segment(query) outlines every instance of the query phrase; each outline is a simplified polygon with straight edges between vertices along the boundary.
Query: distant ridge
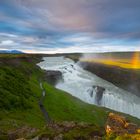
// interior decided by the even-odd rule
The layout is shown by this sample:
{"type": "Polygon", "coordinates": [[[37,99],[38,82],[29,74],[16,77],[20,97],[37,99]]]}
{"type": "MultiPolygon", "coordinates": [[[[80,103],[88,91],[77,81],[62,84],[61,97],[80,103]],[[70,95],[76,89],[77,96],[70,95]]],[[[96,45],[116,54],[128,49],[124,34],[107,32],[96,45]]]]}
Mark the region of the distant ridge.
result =
{"type": "Polygon", "coordinates": [[[0,50],[0,54],[23,54],[23,52],[18,50],[0,50]]]}

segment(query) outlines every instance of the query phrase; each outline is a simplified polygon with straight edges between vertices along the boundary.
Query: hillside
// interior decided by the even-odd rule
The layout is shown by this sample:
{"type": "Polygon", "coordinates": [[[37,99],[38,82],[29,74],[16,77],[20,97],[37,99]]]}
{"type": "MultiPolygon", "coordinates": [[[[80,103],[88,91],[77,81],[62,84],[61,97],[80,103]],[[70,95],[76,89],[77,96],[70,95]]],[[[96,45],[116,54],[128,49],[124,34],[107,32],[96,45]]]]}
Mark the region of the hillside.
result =
{"type": "MultiPolygon", "coordinates": [[[[29,139],[34,138],[38,136],[40,140],[44,138],[42,137],[53,139],[58,136],[59,137],[60,135],[67,139],[89,139],[96,136],[105,138],[105,125],[109,112],[113,111],[84,103],[83,102],[60,90],[56,89],[45,81],[43,81],[43,77],[45,72],[35,65],[41,60],[41,56],[35,55],[28,55],[24,54],[20,55],[7,55],[1,55],[0,58],[0,139],[3,140],[10,139],[12,140],[23,137],[29,139]],[[51,124],[47,124],[43,115],[39,107],[39,101],[42,95],[42,90],[40,87],[40,81],[44,82],[43,83],[43,88],[45,89],[46,93],[43,104],[52,120],[51,124]]],[[[135,123],[140,124],[140,121],[137,119],[126,115],[127,119],[128,119],[135,123]]]]}
{"type": "Polygon", "coordinates": [[[0,54],[22,54],[24,53],[18,50],[0,50],[0,54]]]}

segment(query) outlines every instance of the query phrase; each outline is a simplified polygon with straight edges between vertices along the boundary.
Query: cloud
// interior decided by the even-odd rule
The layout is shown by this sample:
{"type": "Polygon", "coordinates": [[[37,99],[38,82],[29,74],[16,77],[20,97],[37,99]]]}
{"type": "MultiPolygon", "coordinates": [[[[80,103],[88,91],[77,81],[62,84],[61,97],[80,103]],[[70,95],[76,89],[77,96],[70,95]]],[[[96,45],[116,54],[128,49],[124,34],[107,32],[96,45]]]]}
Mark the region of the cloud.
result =
{"type": "Polygon", "coordinates": [[[0,45],[10,45],[15,43],[11,40],[4,40],[6,41],[2,41],[0,45]]]}
{"type": "Polygon", "coordinates": [[[7,40],[12,41],[4,48],[10,49],[14,48],[27,51],[32,50],[32,52],[38,52],[39,50],[42,52],[59,51],[66,52],[80,51],[78,52],[101,51],[99,52],[108,51],[129,51],[138,50],[140,45],[140,40],[139,42],[140,34],[140,0],[129,0],[125,1],[119,0],[115,1],[109,0],[78,0],[74,1],[70,0],[14,0],[4,0],[0,2],[0,40],[1,42],[0,47],[1,50],[3,46],[2,42],[7,40]]]}

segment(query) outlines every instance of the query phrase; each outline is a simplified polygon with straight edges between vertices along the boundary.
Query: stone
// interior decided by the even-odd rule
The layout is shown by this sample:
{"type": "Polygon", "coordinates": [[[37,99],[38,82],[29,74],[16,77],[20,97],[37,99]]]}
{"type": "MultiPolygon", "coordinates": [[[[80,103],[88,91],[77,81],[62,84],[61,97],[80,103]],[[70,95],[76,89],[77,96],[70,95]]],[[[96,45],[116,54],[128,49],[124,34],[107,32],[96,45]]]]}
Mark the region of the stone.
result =
{"type": "Polygon", "coordinates": [[[125,117],[121,116],[117,114],[111,113],[110,112],[106,123],[106,124],[105,128],[107,135],[111,133],[115,133],[116,135],[131,134],[136,134],[138,129],[138,126],[135,124],[128,122],[125,117]]]}

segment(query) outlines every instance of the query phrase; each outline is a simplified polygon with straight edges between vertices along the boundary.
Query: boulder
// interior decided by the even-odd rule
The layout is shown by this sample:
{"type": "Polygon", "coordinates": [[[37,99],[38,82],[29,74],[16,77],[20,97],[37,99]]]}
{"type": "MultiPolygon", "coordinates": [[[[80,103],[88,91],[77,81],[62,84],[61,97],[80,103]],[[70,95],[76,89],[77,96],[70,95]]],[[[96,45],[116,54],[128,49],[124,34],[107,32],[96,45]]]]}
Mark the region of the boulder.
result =
{"type": "Polygon", "coordinates": [[[136,134],[138,129],[138,126],[135,124],[128,122],[125,117],[121,116],[117,114],[111,113],[110,112],[106,123],[105,129],[108,136],[109,134],[113,133],[117,135],[132,134],[136,134]]]}

